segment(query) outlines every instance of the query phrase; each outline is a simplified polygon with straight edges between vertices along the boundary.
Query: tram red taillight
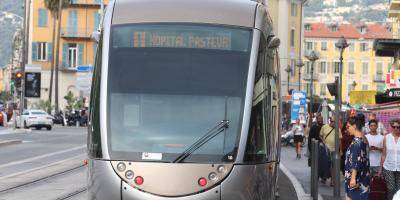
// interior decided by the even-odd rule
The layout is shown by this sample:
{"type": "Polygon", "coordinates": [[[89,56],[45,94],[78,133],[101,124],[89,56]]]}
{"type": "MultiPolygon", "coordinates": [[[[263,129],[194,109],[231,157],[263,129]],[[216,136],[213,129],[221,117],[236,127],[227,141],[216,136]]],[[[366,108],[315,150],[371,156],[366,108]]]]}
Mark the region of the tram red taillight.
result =
{"type": "Polygon", "coordinates": [[[138,185],[142,185],[144,182],[144,181],[143,177],[139,176],[138,175],[135,179],[135,183],[138,185]]]}
{"type": "Polygon", "coordinates": [[[207,185],[207,181],[206,178],[203,177],[198,180],[198,184],[203,187],[207,185]]]}

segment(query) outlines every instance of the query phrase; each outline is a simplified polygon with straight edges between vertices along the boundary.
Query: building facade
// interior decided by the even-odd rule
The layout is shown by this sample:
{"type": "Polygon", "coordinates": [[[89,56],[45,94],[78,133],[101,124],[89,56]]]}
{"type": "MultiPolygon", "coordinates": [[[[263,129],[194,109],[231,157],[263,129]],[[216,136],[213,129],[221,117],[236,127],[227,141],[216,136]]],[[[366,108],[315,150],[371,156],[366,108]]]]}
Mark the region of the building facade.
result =
{"type": "Polygon", "coordinates": [[[282,95],[288,95],[288,92],[293,89],[299,89],[299,67],[296,65],[299,59],[302,58],[301,43],[303,37],[304,37],[302,28],[304,12],[303,11],[305,0],[272,0],[266,2],[268,10],[273,22],[274,29],[281,42],[279,49],[280,62],[281,68],[281,81],[282,95]]]}
{"type": "MultiPolygon", "coordinates": [[[[90,75],[88,71],[80,71],[80,69],[91,69],[94,64],[94,58],[97,45],[91,38],[91,34],[98,29],[101,18],[101,4],[102,0],[72,0],[70,4],[62,10],[61,30],[61,34],[59,49],[59,61],[58,65],[59,71],[59,109],[65,108],[66,104],[64,97],[70,90],[75,96],[88,97],[89,93],[87,85],[90,85],[90,75]]],[[[52,38],[54,34],[59,35],[57,31],[53,33],[53,21],[55,20],[50,11],[45,7],[44,0],[31,1],[30,12],[28,64],[26,68],[26,72],[41,72],[41,92],[40,99],[48,100],[49,96],[51,62],[56,45],[53,44],[52,38]]],[[[28,98],[28,107],[38,100],[38,98],[28,98]]],[[[54,103],[54,88],[53,91],[53,99],[52,103],[54,103]]],[[[104,0],[106,5],[109,0],[104,0]]]]}
{"type": "MultiPolygon", "coordinates": [[[[391,69],[392,59],[387,57],[376,57],[373,48],[374,39],[392,38],[391,27],[384,24],[363,24],[343,24],[309,23],[304,23],[304,47],[305,53],[314,50],[319,54],[319,58],[314,65],[314,71],[313,94],[324,98],[333,99],[326,87],[328,83],[333,83],[336,76],[339,76],[340,58],[340,51],[334,46],[341,36],[345,37],[349,46],[345,50],[343,56],[343,71],[342,98],[343,102],[349,102],[349,92],[355,90],[374,90],[381,91],[385,90],[385,85],[386,73],[391,69]]],[[[311,62],[307,61],[303,70],[303,89],[310,93],[311,73],[311,62]]]]}

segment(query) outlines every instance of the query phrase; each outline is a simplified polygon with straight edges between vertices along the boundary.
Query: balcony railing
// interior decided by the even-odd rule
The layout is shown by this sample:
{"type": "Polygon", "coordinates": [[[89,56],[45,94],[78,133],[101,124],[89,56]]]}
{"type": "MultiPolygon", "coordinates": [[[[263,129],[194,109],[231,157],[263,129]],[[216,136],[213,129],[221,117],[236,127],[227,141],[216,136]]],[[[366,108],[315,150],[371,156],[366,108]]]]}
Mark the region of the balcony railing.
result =
{"type": "Polygon", "coordinates": [[[385,82],[385,76],[384,78],[383,74],[376,74],[374,77],[374,81],[377,82],[385,82]]]}
{"type": "Polygon", "coordinates": [[[92,34],[94,30],[93,28],[76,29],[70,28],[62,28],[61,33],[61,37],[66,38],[79,38],[90,39],[92,34]]]}
{"type": "Polygon", "coordinates": [[[101,0],[71,0],[70,6],[100,6],[101,4],[101,0]]]}

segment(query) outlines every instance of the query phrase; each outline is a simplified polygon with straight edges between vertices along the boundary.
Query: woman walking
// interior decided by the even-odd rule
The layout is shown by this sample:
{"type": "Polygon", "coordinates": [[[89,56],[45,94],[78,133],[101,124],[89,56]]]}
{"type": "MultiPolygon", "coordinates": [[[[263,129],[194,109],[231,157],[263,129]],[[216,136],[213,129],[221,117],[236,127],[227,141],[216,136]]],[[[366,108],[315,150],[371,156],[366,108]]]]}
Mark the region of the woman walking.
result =
{"type": "Polygon", "coordinates": [[[297,156],[296,156],[299,160],[301,157],[301,145],[303,141],[304,135],[304,130],[303,125],[300,124],[300,120],[298,119],[297,118],[296,123],[293,127],[292,130],[294,137],[294,142],[296,146],[296,152],[297,156]]]}
{"type": "Polygon", "coordinates": [[[394,195],[400,188],[400,130],[400,119],[393,119],[390,124],[392,129],[392,133],[385,135],[383,142],[383,147],[381,159],[381,166],[379,174],[383,173],[384,178],[386,182],[388,190],[388,199],[392,199],[394,195]]]}
{"type": "Polygon", "coordinates": [[[346,200],[369,200],[369,186],[370,182],[369,167],[369,160],[367,152],[367,145],[363,139],[363,134],[361,131],[361,127],[357,121],[356,117],[351,117],[348,121],[346,126],[348,133],[354,137],[351,143],[346,152],[345,169],[345,174],[344,178],[345,184],[346,200]]]}

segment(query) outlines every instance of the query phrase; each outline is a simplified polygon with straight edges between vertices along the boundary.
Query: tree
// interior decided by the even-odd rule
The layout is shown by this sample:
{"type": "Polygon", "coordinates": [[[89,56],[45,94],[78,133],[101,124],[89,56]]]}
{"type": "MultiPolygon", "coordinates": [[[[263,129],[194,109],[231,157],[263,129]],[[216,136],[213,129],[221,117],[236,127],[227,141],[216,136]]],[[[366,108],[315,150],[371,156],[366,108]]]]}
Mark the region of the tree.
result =
{"type": "Polygon", "coordinates": [[[32,107],[36,109],[45,110],[51,110],[52,108],[50,101],[46,100],[48,101],[40,99],[38,102],[34,103],[32,107]]]}
{"type": "Polygon", "coordinates": [[[66,111],[67,109],[69,113],[73,113],[72,112],[74,108],[74,105],[76,101],[76,97],[74,95],[70,90],[65,97],[64,95],[64,98],[67,102],[66,111]]]}
{"type": "MultiPolygon", "coordinates": [[[[49,90],[49,101],[51,105],[52,99],[53,79],[55,60],[55,56],[56,54],[58,59],[59,49],[59,44],[58,46],[61,28],[60,26],[61,24],[61,13],[63,12],[58,13],[60,6],[60,0],[45,0],[44,2],[47,9],[50,10],[53,20],[53,33],[52,40],[54,48],[56,45],[55,41],[56,39],[56,20],[60,19],[58,25],[58,32],[59,37],[57,37],[57,49],[53,48],[52,50],[51,69],[50,83],[49,90]],[[56,51],[55,55],[54,51],[56,51]]],[[[61,9],[69,5],[70,4],[70,0],[61,0],[61,9]]],[[[56,91],[57,89],[58,90],[58,77],[56,74],[56,83],[57,81],[56,87],[56,91]]],[[[58,102],[56,102],[57,106],[56,106],[58,109],[58,102]]],[[[50,110],[46,110],[50,113],[52,111],[50,110]]],[[[56,73],[58,74],[58,67],[56,73]]],[[[58,95],[58,91],[55,94],[58,95]]],[[[58,63],[55,64],[58,66],[58,63]]]]}

